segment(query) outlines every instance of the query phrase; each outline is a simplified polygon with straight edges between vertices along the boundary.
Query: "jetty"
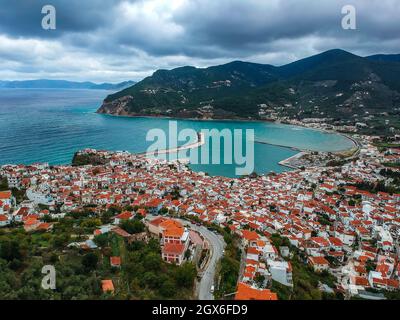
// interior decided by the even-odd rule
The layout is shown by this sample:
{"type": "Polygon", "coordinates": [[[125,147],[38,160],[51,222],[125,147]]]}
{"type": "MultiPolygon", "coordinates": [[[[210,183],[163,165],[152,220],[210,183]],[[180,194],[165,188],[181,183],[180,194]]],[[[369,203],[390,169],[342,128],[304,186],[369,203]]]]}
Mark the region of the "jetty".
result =
{"type": "Polygon", "coordinates": [[[181,146],[179,146],[175,148],[161,150],[157,150],[150,152],[148,152],[136,153],[137,156],[148,157],[164,154],[176,153],[180,151],[198,148],[199,147],[205,144],[205,138],[203,133],[199,132],[197,134],[197,141],[193,143],[181,146]]]}

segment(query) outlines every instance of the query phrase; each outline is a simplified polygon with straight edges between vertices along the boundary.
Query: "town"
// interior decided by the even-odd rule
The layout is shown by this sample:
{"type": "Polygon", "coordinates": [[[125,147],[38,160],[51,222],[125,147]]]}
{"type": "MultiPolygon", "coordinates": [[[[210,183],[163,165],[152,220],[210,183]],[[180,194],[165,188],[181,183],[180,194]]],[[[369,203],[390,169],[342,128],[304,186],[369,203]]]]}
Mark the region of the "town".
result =
{"type": "MultiPolygon", "coordinates": [[[[51,166],[45,163],[28,165],[3,165],[0,170],[1,183],[0,202],[0,236],[16,232],[31,234],[53,234],[67,220],[81,220],[80,228],[73,226],[73,235],[60,243],[61,251],[78,250],[87,256],[92,252],[100,252],[105,263],[115,271],[108,277],[100,279],[103,293],[113,296],[123,291],[126,285],[121,281],[128,248],[154,245],[163,262],[175,268],[187,268],[189,276],[179,283],[187,290],[185,298],[215,299],[264,300],[291,299],[384,299],[396,296],[400,289],[400,193],[398,188],[400,161],[400,144],[395,141],[387,144],[378,137],[354,135],[360,147],[356,156],[339,165],[323,166],[305,166],[299,169],[278,174],[252,175],[235,179],[191,171],[186,164],[178,161],[166,162],[124,152],[114,152],[86,149],[79,152],[78,156],[88,159],[87,163],[82,165],[51,166]],[[96,159],[95,164],[90,164],[90,159],[96,159]]],[[[174,296],[164,287],[165,296],[174,296]]]]}

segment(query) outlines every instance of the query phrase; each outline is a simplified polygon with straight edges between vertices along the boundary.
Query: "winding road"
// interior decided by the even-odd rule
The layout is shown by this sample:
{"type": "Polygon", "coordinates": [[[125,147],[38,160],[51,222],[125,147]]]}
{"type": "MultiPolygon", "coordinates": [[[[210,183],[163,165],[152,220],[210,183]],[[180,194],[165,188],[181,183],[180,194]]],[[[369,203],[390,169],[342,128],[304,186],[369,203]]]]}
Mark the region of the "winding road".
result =
{"type": "Polygon", "coordinates": [[[218,261],[222,258],[224,249],[226,244],[225,243],[222,236],[213,232],[209,230],[203,226],[198,226],[189,222],[190,221],[180,220],[184,225],[188,225],[191,229],[200,233],[206,239],[207,239],[210,245],[210,256],[209,260],[205,269],[201,274],[202,276],[199,284],[198,297],[199,300],[213,300],[215,296],[211,292],[211,288],[214,283],[216,268],[218,264],[218,261]]]}
{"type": "MultiPolygon", "coordinates": [[[[200,272],[201,278],[198,288],[198,300],[214,300],[214,296],[211,292],[211,288],[214,284],[215,275],[218,262],[222,257],[224,249],[226,245],[224,241],[222,236],[213,232],[209,230],[205,227],[194,224],[189,221],[176,218],[172,218],[179,221],[184,225],[189,227],[193,230],[199,233],[209,242],[210,250],[210,256],[204,271],[200,272]]],[[[146,220],[152,221],[156,216],[151,215],[147,215],[146,220]]]]}

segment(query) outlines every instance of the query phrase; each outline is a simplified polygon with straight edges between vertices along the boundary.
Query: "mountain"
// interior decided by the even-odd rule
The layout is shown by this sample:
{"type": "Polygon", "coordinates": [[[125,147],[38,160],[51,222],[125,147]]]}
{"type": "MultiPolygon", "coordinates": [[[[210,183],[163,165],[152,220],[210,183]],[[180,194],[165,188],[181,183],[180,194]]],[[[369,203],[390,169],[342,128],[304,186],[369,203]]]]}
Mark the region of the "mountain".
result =
{"type": "Polygon", "coordinates": [[[133,86],[136,82],[134,81],[123,81],[125,82],[115,83],[116,84],[110,83],[92,84],[92,86],[88,89],[93,89],[112,90],[122,90],[129,87],[133,86]]]}
{"type": "Polygon", "coordinates": [[[106,97],[98,112],[117,115],[145,115],[199,118],[233,118],[259,119],[294,118],[298,119],[311,118],[330,118],[340,121],[364,122],[379,116],[397,115],[400,107],[400,64],[395,56],[380,56],[361,57],[339,49],[334,49],[282,66],[276,66],[236,61],[226,64],[207,68],[183,67],[171,70],[159,70],[149,77],[128,88],[106,97]]]}
{"type": "Polygon", "coordinates": [[[375,55],[369,56],[367,58],[371,60],[378,61],[396,62],[400,62],[400,54],[379,54],[375,55]]]}
{"type": "Polygon", "coordinates": [[[121,90],[131,86],[136,83],[133,81],[127,81],[115,84],[110,83],[106,83],[98,84],[91,82],[75,82],[63,80],[54,80],[41,79],[37,80],[11,81],[0,81],[0,88],[25,88],[48,89],[92,89],[115,90],[121,90]]]}
{"type": "Polygon", "coordinates": [[[279,67],[279,74],[285,78],[300,75],[304,75],[311,72],[314,73],[315,70],[319,68],[329,68],[333,66],[337,63],[341,64],[356,61],[361,58],[348,52],[338,49],[333,49],[316,55],[293,62],[283,66],[279,67]]]}

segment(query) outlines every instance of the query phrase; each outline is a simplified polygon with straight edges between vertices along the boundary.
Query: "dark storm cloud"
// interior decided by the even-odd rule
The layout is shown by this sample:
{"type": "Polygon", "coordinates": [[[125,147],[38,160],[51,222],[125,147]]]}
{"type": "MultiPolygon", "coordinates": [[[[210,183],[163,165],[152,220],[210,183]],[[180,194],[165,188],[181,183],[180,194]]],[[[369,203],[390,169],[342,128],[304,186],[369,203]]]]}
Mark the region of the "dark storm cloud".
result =
{"type": "Polygon", "coordinates": [[[92,31],[104,25],[110,17],[109,14],[117,4],[123,0],[27,0],[0,0],[0,32],[15,36],[28,36],[51,37],[59,36],[64,33],[71,32],[85,32],[92,31]],[[53,32],[43,32],[41,25],[41,21],[44,15],[41,12],[44,5],[52,5],[56,8],[57,14],[57,29],[53,32]]]}
{"type": "Polygon", "coordinates": [[[213,1],[193,0],[175,15],[175,22],[185,26],[188,43],[212,44],[223,50],[231,51],[248,54],[255,53],[274,48],[276,42],[309,37],[319,38],[322,45],[325,38],[335,38],[337,42],[337,48],[347,44],[349,37],[356,43],[361,40],[375,44],[375,51],[381,49],[381,40],[400,39],[400,2],[396,0],[359,0],[355,1],[343,0],[308,0],[256,1],[252,0],[244,1],[235,1],[225,0],[213,1]],[[342,6],[352,4],[356,7],[358,27],[356,31],[343,30],[341,26],[341,20],[343,16],[341,12],[342,6]]]}
{"type": "Polygon", "coordinates": [[[250,44],[258,44],[282,38],[293,38],[317,32],[325,32],[339,27],[338,21],[340,9],[339,5],[331,2],[321,6],[319,1],[308,0],[309,5],[305,10],[304,1],[293,0],[281,1],[276,5],[267,1],[216,1],[209,5],[203,1],[194,0],[176,16],[176,21],[186,26],[188,34],[204,42],[211,42],[223,47],[234,48],[250,44]]]}
{"type": "Polygon", "coordinates": [[[394,0],[100,0],[0,0],[0,78],[8,77],[21,78],[37,71],[39,76],[78,78],[105,81],[132,78],[137,79],[149,74],[157,68],[170,68],[187,64],[205,66],[237,59],[276,64],[281,64],[329,49],[340,48],[362,55],[377,53],[400,53],[400,0],[394,0]],[[47,4],[55,5],[57,12],[57,30],[48,31],[41,29],[41,7],[47,4]],[[343,30],[341,26],[342,7],[348,4],[355,5],[357,12],[357,30],[343,30]]]}

